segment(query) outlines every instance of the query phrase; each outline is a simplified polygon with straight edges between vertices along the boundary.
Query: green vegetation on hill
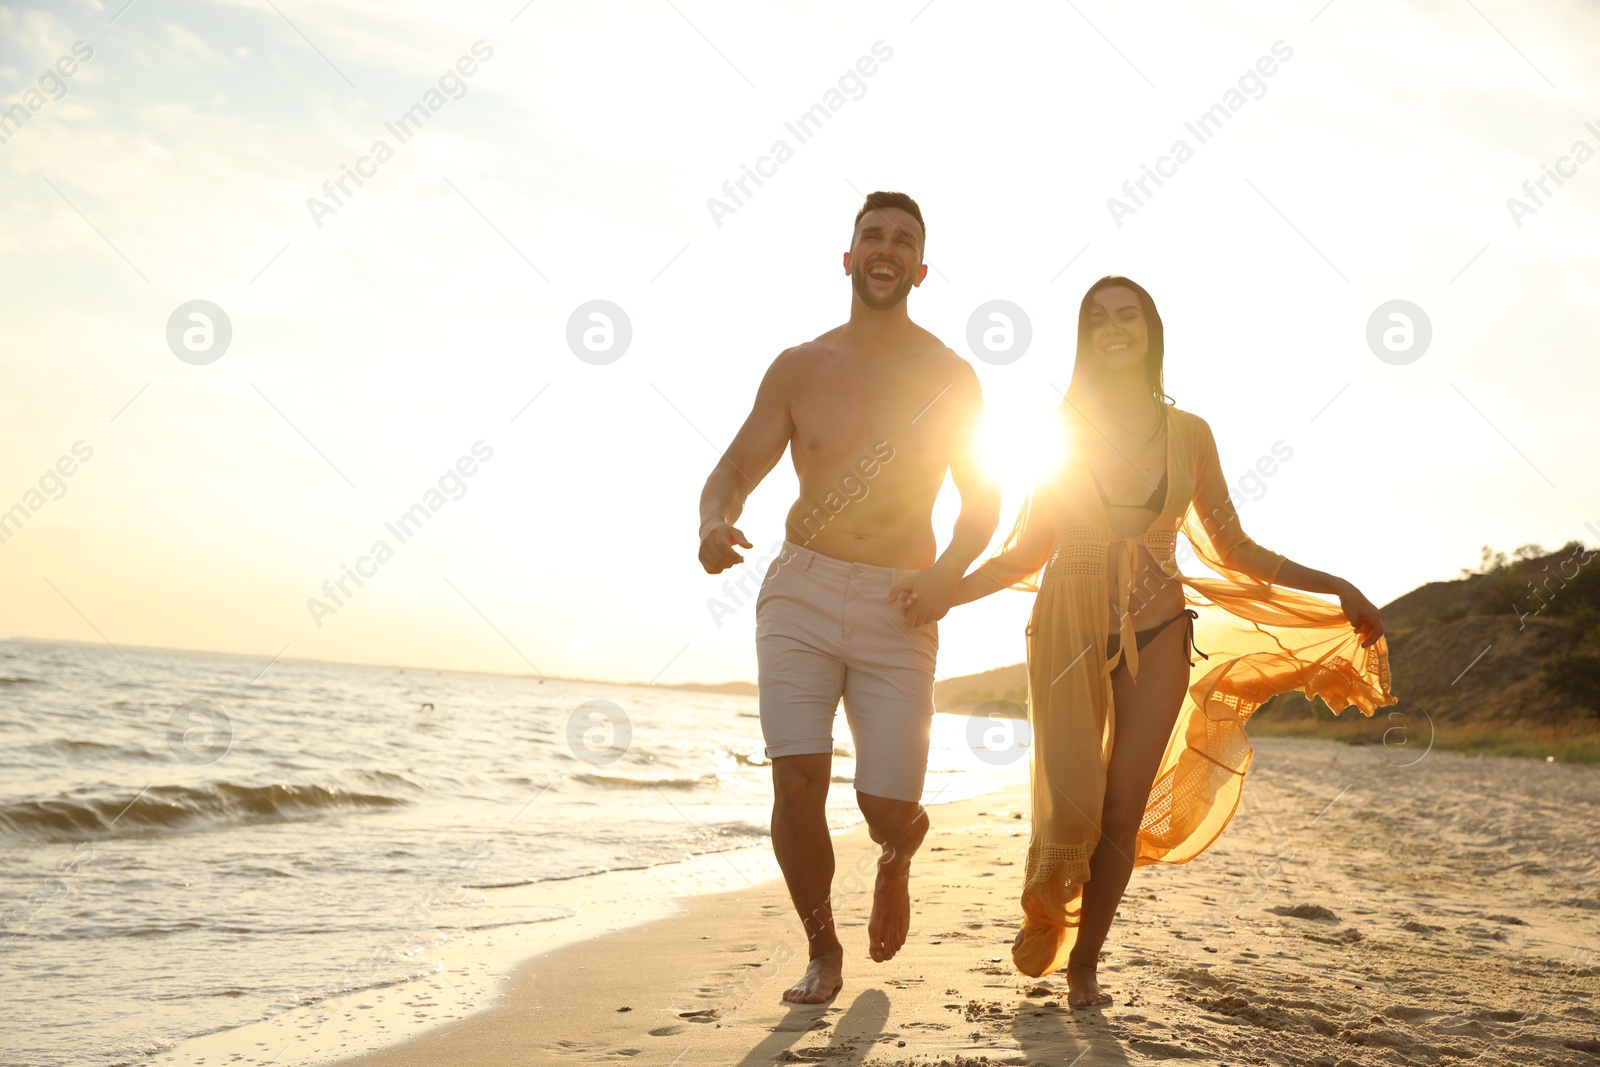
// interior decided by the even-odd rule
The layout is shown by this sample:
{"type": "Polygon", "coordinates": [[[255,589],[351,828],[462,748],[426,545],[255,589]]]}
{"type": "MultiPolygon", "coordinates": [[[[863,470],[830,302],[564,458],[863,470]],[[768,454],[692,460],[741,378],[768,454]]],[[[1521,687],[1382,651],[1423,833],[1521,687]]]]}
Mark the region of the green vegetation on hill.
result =
{"type": "Polygon", "coordinates": [[[965,712],[987,702],[1006,702],[1016,707],[1019,716],[1025,713],[1027,702],[1027,673],[1025,664],[1015,664],[984,672],[940,681],[935,684],[935,705],[938,710],[949,712],[965,712]]]}
{"type": "Polygon", "coordinates": [[[1600,565],[1593,565],[1600,552],[1573,540],[1554,553],[1530,543],[1507,555],[1484,546],[1479,569],[1463,569],[1460,579],[1429,583],[1383,606],[1393,686],[1399,702],[1366,720],[1353,710],[1336,717],[1326,705],[1296,693],[1279,695],[1260,709],[1251,723],[1252,734],[1330,737],[1352,742],[1436,748],[1600,764],[1600,565]]]}

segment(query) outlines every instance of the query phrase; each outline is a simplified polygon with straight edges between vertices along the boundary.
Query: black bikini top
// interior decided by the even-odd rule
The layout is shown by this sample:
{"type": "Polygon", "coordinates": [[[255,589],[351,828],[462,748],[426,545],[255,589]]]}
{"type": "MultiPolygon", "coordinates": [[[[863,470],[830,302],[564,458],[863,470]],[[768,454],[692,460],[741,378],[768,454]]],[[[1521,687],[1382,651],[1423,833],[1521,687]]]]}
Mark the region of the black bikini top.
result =
{"type": "Polygon", "coordinates": [[[1144,504],[1114,505],[1109,501],[1103,488],[1091,470],[1090,475],[1101,498],[1106,507],[1136,507],[1159,512],[1164,505],[1168,487],[1168,473],[1164,472],[1161,481],[1153,491],[1149,499],[1144,504]]]}

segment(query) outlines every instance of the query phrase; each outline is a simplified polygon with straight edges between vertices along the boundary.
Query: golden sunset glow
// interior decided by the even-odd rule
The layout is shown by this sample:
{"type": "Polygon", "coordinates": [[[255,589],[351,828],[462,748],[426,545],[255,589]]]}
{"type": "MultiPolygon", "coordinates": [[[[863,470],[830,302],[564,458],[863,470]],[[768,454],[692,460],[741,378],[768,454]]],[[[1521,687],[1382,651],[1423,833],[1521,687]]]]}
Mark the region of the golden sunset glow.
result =
{"type": "Polygon", "coordinates": [[[1013,413],[998,411],[992,407],[987,411],[980,435],[979,449],[985,469],[999,484],[1008,500],[1026,492],[1031,486],[1059,471],[1069,456],[1068,447],[1058,422],[1048,417],[1017,418],[1013,413]]]}

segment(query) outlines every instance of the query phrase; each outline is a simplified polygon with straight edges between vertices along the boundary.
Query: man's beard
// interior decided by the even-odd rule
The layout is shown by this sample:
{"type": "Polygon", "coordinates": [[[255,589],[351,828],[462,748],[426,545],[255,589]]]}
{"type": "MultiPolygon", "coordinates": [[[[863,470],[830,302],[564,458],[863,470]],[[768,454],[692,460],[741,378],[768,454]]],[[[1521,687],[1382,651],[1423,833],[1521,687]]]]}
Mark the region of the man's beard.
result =
{"type": "Polygon", "coordinates": [[[867,288],[869,280],[865,269],[852,273],[852,283],[857,295],[865,305],[874,310],[888,310],[897,306],[905,300],[913,284],[913,274],[903,272],[893,290],[881,298],[872,296],[867,288]]]}

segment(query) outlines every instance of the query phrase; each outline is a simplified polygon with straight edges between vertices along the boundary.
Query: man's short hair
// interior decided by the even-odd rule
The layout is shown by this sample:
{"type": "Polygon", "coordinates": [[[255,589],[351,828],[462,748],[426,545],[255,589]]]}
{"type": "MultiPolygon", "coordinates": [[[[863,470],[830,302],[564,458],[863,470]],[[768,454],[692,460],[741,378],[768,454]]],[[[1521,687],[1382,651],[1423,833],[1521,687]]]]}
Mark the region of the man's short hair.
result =
{"type": "Polygon", "coordinates": [[[926,227],[918,204],[908,195],[900,192],[884,191],[876,191],[868,194],[853,223],[853,229],[859,226],[860,219],[870,210],[888,208],[899,208],[914,217],[922,229],[922,238],[925,244],[926,234],[926,227]]]}

